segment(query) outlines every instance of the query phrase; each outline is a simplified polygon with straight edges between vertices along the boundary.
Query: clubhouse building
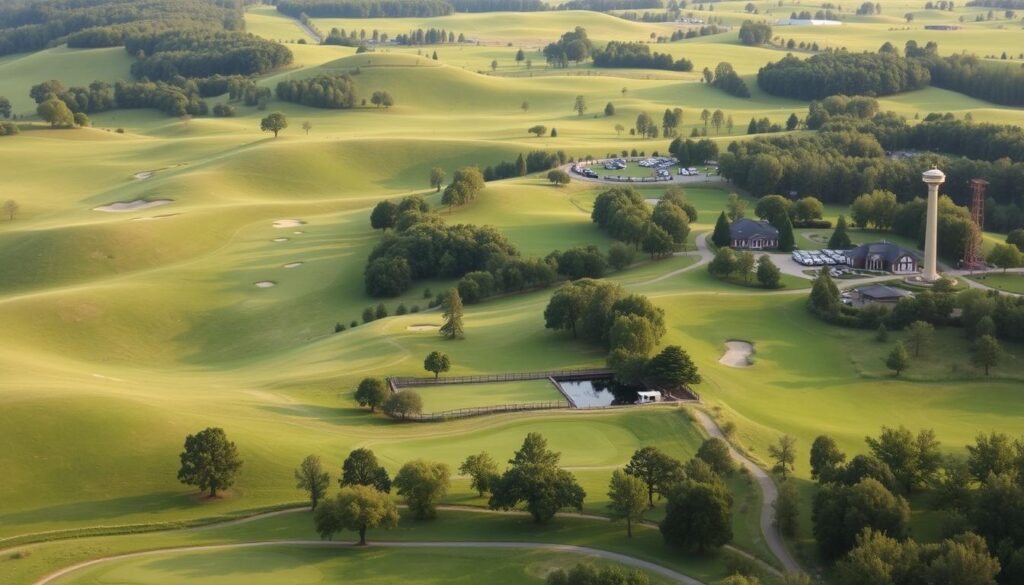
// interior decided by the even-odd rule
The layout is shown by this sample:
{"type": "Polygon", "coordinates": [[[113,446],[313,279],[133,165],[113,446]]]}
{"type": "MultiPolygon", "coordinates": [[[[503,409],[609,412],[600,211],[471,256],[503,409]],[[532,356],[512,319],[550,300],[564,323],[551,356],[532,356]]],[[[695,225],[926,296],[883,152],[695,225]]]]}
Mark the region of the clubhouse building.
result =
{"type": "Polygon", "coordinates": [[[753,220],[745,218],[741,218],[731,223],[729,228],[730,232],[731,247],[735,249],[747,249],[754,250],[773,249],[778,247],[779,233],[775,227],[766,222],[753,220]]]}
{"type": "Polygon", "coordinates": [[[886,242],[864,244],[846,252],[849,265],[855,268],[897,274],[911,274],[919,271],[919,260],[913,253],[894,244],[886,242]]]}

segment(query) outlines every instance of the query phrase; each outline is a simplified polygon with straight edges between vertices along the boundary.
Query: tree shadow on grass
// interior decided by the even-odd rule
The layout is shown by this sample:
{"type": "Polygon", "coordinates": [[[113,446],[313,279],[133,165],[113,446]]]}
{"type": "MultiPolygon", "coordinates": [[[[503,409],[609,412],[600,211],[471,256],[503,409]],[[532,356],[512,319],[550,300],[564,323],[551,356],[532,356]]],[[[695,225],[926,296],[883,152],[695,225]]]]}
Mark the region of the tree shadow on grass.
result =
{"type": "MultiPolygon", "coordinates": [[[[180,511],[194,508],[198,506],[194,493],[185,493],[173,491],[166,491],[148,494],[100,500],[73,502],[0,515],[0,526],[56,523],[65,524],[84,522],[93,522],[122,517],[127,514],[135,515],[148,513],[161,514],[171,511],[180,511]]],[[[144,523],[146,519],[139,519],[137,523],[144,523]]]]}

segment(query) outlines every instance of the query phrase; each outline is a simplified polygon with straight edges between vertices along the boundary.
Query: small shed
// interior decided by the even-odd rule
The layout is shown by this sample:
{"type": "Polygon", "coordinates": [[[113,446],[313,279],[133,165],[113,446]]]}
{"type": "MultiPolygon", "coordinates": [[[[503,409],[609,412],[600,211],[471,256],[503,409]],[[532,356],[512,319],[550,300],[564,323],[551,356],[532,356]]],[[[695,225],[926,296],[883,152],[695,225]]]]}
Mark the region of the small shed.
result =
{"type": "Polygon", "coordinates": [[[662,396],[660,392],[656,391],[639,391],[637,403],[639,404],[656,402],[660,401],[662,396]]]}

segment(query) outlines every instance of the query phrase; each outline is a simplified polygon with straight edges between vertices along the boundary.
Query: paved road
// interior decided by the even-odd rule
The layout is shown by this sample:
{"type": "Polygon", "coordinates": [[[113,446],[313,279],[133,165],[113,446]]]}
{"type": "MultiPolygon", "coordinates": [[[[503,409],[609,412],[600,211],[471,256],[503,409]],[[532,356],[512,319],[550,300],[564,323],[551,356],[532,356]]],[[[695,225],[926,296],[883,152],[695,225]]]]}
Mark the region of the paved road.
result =
{"type": "MultiPolygon", "coordinates": [[[[558,544],[521,542],[450,541],[411,541],[407,542],[376,542],[367,546],[371,548],[448,548],[471,549],[538,550],[593,556],[651,572],[677,583],[688,585],[705,585],[701,581],[655,563],[613,552],[581,546],[558,544]]],[[[285,540],[281,541],[264,541],[216,545],[190,546],[138,552],[111,556],[78,563],[56,571],[37,581],[33,585],[47,585],[71,573],[97,565],[120,560],[177,553],[200,552],[252,548],[292,546],[303,547],[352,547],[356,545],[352,542],[323,541],[311,540],[285,540]]]]}
{"type": "Polygon", "coordinates": [[[778,490],[772,477],[759,466],[736,450],[728,441],[715,421],[706,413],[700,410],[691,409],[698,421],[710,436],[720,438],[728,444],[732,457],[748,470],[757,482],[763,494],[760,518],[761,529],[769,548],[783,566],[785,572],[799,572],[803,570],[785,545],[784,541],[774,522],[774,504],[778,496],[778,490]]]}

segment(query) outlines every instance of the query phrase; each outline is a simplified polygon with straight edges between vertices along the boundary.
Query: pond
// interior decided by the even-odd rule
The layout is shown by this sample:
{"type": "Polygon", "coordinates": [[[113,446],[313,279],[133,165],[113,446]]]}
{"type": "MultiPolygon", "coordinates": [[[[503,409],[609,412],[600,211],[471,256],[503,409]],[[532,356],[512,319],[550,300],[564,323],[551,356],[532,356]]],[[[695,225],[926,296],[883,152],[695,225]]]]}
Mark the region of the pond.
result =
{"type": "Polygon", "coordinates": [[[577,408],[588,408],[615,405],[634,404],[638,399],[638,388],[619,384],[608,378],[600,378],[602,379],[562,381],[558,382],[562,390],[571,400],[577,408]]]}

